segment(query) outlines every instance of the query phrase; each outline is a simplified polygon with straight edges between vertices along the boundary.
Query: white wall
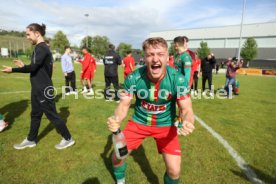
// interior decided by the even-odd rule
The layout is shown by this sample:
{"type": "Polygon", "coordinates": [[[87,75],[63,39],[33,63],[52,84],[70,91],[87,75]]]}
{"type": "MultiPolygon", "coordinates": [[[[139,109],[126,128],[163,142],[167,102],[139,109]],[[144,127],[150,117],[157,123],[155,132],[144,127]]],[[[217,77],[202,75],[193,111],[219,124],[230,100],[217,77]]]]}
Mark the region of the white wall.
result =
{"type": "MultiPolygon", "coordinates": [[[[200,42],[203,41],[208,43],[208,47],[211,48],[238,48],[239,46],[239,38],[226,38],[224,39],[213,39],[195,40],[189,40],[189,48],[199,48],[200,46],[200,42]]],[[[276,46],[276,37],[268,37],[264,38],[255,38],[256,41],[258,45],[258,48],[275,48],[276,46]]],[[[241,40],[241,47],[242,47],[246,39],[247,38],[245,38],[241,40]]]]}

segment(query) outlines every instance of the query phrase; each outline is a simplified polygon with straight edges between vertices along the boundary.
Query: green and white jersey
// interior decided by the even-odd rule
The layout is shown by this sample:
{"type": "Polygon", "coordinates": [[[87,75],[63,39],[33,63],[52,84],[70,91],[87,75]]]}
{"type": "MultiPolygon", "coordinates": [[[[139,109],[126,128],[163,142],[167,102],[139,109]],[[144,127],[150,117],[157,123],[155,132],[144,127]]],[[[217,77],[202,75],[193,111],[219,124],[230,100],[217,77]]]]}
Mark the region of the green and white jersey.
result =
{"type": "Polygon", "coordinates": [[[176,101],[184,99],[189,97],[188,81],[183,78],[185,77],[174,69],[168,66],[166,68],[166,74],[163,79],[156,83],[152,83],[148,78],[146,73],[147,71],[145,65],[132,73],[127,77],[124,83],[124,88],[126,93],[132,95],[136,95],[135,109],[133,117],[132,115],[132,120],[137,123],[150,126],[173,126],[176,115],[176,101]]]}
{"type": "Polygon", "coordinates": [[[185,76],[186,80],[189,81],[190,79],[191,73],[192,59],[190,55],[186,52],[182,52],[184,53],[178,54],[175,56],[174,65],[177,71],[178,71],[185,76]]]}

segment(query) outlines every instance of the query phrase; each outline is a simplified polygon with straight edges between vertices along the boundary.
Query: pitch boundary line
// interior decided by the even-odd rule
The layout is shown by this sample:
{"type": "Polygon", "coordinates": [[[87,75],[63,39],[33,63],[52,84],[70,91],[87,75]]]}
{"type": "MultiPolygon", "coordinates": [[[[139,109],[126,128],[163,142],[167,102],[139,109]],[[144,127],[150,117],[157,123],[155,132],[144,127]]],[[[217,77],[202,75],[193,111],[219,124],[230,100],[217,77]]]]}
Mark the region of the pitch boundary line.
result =
{"type": "Polygon", "coordinates": [[[209,126],[201,119],[197,116],[195,116],[195,118],[210,134],[219,141],[232,157],[236,162],[239,167],[245,174],[252,184],[261,184],[263,183],[257,176],[253,169],[252,170],[246,162],[231,145],[219,134],[215,131],[209,126]]]}

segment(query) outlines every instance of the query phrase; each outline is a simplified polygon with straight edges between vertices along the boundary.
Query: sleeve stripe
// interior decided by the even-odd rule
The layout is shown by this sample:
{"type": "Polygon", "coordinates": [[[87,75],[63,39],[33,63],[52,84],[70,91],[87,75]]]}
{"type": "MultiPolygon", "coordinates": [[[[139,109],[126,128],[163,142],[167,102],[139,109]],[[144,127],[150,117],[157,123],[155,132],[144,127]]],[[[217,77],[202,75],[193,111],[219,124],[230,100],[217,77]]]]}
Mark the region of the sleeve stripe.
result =
{"type": "Polygon", "coordinates": [[[176,99],[178,100],[184,100],[190,98],[190,94],[187,94],[187,95],[179,97],[179,98],[176,99]]]}

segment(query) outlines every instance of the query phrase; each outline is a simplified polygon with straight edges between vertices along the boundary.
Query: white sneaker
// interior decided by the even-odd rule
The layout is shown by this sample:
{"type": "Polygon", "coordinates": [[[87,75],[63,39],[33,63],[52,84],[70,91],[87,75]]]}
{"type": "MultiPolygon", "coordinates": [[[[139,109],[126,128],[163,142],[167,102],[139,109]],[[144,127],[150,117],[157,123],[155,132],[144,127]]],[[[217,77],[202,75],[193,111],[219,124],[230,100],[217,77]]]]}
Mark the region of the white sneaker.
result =
{"type": "Polygon", "coordinates": [[[82,92],[80,93],[84,94],[82,93],[87,93],[88,92],[87,88],[84,88],[82,92]]]}
{"type": "Polygon", "coordinates": [[[16,144],[13,146],[14,148],[19,150],[22,149],[29,147],[31,148],[36,146],[36,142],[34,141],[30,141],[26,138],[25,138],[22,143],[18,144],[16,144]]]}
{"type": "Polygon", "coordinates": [[[202,94],[204,97],[206,94],[205,90],[202,94]]]}
{"type": "Polygon", "coordinates": [[[111,98],[106,98],[105,101],[110,102],[114,100],[111,98]]]}
{"type": "Polygon", "coordinates": [[[191,90],[191,95],[193,96],[195,91],[193,90],[191,90]]]}
{"type": "Polygon", "coordinates": [[[213,97],[213,93],[211,92],[208,94],[212,97],[213,97]]]}
{"type": "Polygon", "coordinates": [[[194,91],[194,95],[197,96],[198,95],[197,91],[194,91]]]}
{"type": "Polygon", "coordinates": [[[8,128],[8,123],[4,121],[3,121],[1,126],[0,124],[0,132],[2,132],[7,126],[8,128]]]}
{"type": "Polygon", "coordinates": [[[66,96],[69,96],[70,94],[70,92],[65,93],[66,96]]]}
{"type": "Polygon", "coordinates": [[[63,138],[59,144],[55,145],[55,148],[58,149],[64,149],[71,146],[75,144],[75,142],[72,137],[70,140],[66,140],[63,138]]]}
{"type": "Polygon", "coordinates": [[[93,89],[90,89],[88,93],[86,94],[90,95],[94,95],[94,93],[93,89]]]}
{"type": "Polygon", "coordinates": [[[116,183],[119,184],[125,184],[125,178],[124,178],[117,180],[116,183]]]}

